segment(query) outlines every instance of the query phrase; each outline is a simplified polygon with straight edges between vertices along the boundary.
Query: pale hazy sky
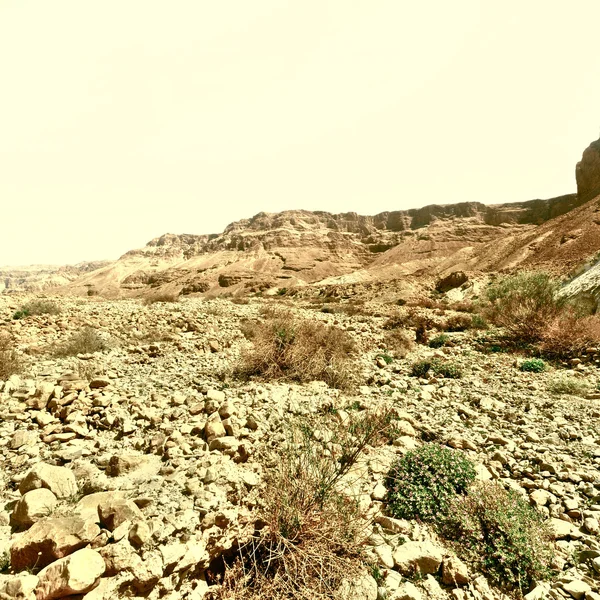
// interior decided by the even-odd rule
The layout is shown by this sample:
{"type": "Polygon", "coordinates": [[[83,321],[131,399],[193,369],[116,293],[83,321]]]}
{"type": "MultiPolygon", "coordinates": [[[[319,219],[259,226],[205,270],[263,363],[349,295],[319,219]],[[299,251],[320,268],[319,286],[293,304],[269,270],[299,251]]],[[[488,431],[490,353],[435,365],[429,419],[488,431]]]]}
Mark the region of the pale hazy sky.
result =
{"type": "Polygon", "coordinates": [[[229,222],[261,212],[300,208],[364,214],[459,201],[504,202],[547,197],[575,191],[574,167],[586,145],[600,134],[600,0],[287,0],[0,0],[0,264],[63,263],[116,257],[164,233],[219,233],[229,222]]]}

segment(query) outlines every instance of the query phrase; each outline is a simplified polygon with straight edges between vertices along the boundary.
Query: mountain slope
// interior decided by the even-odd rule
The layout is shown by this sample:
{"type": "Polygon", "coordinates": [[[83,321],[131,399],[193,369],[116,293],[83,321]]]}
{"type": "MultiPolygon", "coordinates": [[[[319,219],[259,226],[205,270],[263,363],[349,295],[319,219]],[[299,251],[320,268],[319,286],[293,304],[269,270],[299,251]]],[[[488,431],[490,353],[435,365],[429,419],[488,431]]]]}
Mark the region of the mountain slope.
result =
{"type": "Polygon", "coordinates": [[[289,211],[274,214],[260,213],[252,218],[234,222],[219,235],[162,235],[143,248],[128,252],[117,261],[101,269],[84,275],[63,288],[64,292],[80,294],[97,293],[111,297],[142,295],[161,289],[188,294],[197,292],[226,293],[346,281],[382,281],[425,272],[432,273],[472,259],[480,249],[491,242],[532,232],[542,223],[558,215],[569,213],[578,202],[574,194],[552,199],[489,206],[479,203],[462,203],[450,205],[433,205],[418,209],[380,213],[374,216],[362,216],[355,213],[332,214],[327,212],[289,211]]]}

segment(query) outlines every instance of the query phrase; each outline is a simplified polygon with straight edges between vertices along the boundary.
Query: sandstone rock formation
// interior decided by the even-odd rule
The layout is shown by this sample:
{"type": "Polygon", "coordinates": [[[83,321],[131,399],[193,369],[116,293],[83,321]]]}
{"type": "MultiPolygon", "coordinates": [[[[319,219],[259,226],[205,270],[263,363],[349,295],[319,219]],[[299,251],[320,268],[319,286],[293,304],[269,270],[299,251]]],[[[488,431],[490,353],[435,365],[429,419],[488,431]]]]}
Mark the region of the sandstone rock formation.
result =
{"type": "Polygon", "coordinates": [[[600,194],[600,139],[590,144],[583,153],[581,161],[577,163],[576,168],[577,194],[581,201],[587,201],[600,194]]]}
{"type": "Polygon", "coordinates": [[[233,294],[310,285],[316,283],[346,283],[350,281],[384,281],[432,270],[445,271],[451,262],[460,262],[464,256],[511,234],[534,230],[537,226],[572,210],[579,203],[575,194],[552,199],[489,206],[479,203],[462,203],[450,205],[432,205],[420,209],[386,212],[373,216],[362,216],[355,213],[332,214],[324,212],[288,211],[274,214],[260,213],[251,218],[232,223],[219,235],[165,235],[152,241],[144,248],[128,252],[115,263],[82,276],[64,288],[64,292],[82,295],[98,293],[107,296],[142,296],[158,292],[190,294],[190,293],[233,294]]]}

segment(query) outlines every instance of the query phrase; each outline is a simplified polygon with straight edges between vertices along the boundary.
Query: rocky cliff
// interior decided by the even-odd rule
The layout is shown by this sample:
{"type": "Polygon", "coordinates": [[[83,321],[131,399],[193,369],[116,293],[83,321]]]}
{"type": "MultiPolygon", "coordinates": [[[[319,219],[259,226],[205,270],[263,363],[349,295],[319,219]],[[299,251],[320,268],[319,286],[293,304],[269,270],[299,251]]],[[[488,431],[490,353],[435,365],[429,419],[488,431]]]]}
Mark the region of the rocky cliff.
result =
{"type": "Polygon", "coordinates": [[[579,198],[583,201],[589,200],[600,194],[600,138],[590,144],[583,153],[581,161],[577,163],[576,168],[577,191],[579,198]]]}
{"type": "Polygon", "coordinates": [[[9,267],[0,267],[0,293],[27,292],[39,292],[65,285],[83,275],[112,263],[108,261],[96,261],[94,262],[85,262],[68,266],[36,265],[9,267]]]}
{"type": "Polygon", "coordinates": [[[427,206],[419,209],[383,212],[371,217],[351,212],[336,214],[320,211],[295,210],[278,213],[260,213],[251,218],[233,222],[220,234],[203,235],[181,234],[166,234],[149,242],[144,248],[128,252],[113,264],[82,276],[65,287],[68,291],[78,293],[97,293],[110,296],[142,295],[160,290],[186,294],[199,292],[228,293],[324,283],[338,283],[391,280],[400,276],[443,271],[462,261],[466,253],[471,259],[471,268],[478,268],[472,259],[480,248],[509,236],[529,232],[549,220],[573,210],[581,201],[575,194],[551,199],[493,205],[466,203],[427,206]]]}

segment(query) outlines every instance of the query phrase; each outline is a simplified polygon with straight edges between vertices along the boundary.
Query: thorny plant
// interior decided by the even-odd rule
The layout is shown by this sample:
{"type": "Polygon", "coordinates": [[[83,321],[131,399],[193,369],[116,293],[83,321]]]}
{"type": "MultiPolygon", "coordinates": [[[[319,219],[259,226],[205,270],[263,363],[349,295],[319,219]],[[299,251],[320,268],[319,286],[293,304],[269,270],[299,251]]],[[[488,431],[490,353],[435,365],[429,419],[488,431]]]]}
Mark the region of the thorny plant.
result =
{"type": "Polygon", "coordinates": [[[260,598],[306,600],[331,598],[343,584],[365,572],[363,549],[368,521],[353,491],[361,477],[360,459],[371,445],[385,443],[392,418],[390,413],[375,414],[370,412],[349,417],[341,422],[334,413],[316,428],[306,419],[291,425],[288,439],[267,478],[262,503],[257,516],[255,533],[249,541],[239,549],[237,560],[226,570],[221,588],[214,598],[256,600],[260,598]]]}

